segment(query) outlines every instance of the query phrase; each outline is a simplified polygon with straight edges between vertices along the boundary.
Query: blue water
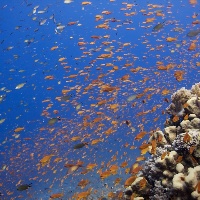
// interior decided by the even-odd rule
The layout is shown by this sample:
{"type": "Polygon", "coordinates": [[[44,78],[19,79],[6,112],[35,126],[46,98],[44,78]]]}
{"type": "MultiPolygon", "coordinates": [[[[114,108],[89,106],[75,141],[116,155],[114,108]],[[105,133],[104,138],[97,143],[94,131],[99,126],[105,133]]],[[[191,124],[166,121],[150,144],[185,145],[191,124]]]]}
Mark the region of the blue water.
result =
{"type": "Polygon", "coordinates": [[[163,112],[168,105],[166,101],[178,89],[182,87],[190,88],[194,83],[199,82],[199,69],[197,65],[199,61],[199,35],[190,38],[186,36],[189,31],[200,29],[199,0],[194,6],[187,1],[133,1],[123,2],[113,1],[91,1],[90,5],[81,6],[81,1],[75,1],[67,4],[62,0],[52,1],[8,1],[2,0],[0,4],[1,13],[0,18],[1,47],[0,62],[1,66],[0,77],[0,93],[2,97],[0,105],[0,120],[6,120],[0,124],[0,185],[1,199],[48,199],[53,193],[64,193],[63,199],[71,199],[74,195],[93,187],[93,189],[89,198],[94,199],[108,198],[108,192],[123,191],[124,181],[131,175],[125,173],[125,169],[131,166],[140,154],[139,145],[149,138],[148,134],[138,142],[133,139],[142,130],[149,132],[158,128],[162,129],[165,120],[168,116],[163,112]],[[119,165],[118,174],[110,176],[104,180],[100,180],[99,170],[106,171],[112,165],[119,165]],[[79,159],[84,165],[72,174],[68,174],[64,163],[76,163],[79,159]],[[81,173],[89,163],[97,163],[96,167],[85,175],[81,173]],[[42,167],[40,161],[45,155],[54,155],[46,166],[42,167]],[[164,66],[172,63],[174,68],[167,70],[158,70],[158,62],[162,62],[164,66]],[[101,91],[102,85],[117,87],[117,91],[105,92],[101,91]],[[178,70],[184,72],[183,80],[177,81],[173,74],[178,70]],[[81,179],[87,179],[91,182],[83,189],[77,185],[81,179]],[[16,190],[19,185],[32,183],[31,187],[24,191],[16,190]],[[89,144],[80,149],[73,149],[74,145],[85,141],[89,144]],[[49,120],[58,116],[62,118],[52,126],[48,125],[49,120]],[[126,99],[132,95],[136,95],[145,93],[141,98],[137,98],[130,102],[126,99]],[[153,32],[152,28],[163,21],[163,26],[160,30],[153,32]],[[98,55],[111,53],[111,58],[98,59],[98,55]],[[196,43],[196,49],[189,51],[188,49],[192,41],[196,43]],[[92,140],[102,138],[102,141],[95,145],[91,145],[92,140]],[[115,112],[109,107],[113,104],[118,104],[118,108],[115,112]],[[107,100],[106,104],[97,107],[97,103],[102,100],[107,100]],[[170,42],[165,41],[167,37],[177,38],[176,41],[170,42]],[[84,127],[84,117],[88,117],[89,126],[84,127]],[[109,135],[104,134],[110,127],[115,131],[109,135]],[[103,118],[100,122],[92,123],[97,116],[103,118]],[[108,28],[96,28],[96,26],[106,23],[108,28]],[[24,126],[24,130],[15,133],[14,129],[24,126]],[[155,18],[151,23],[145,23],[146,18],[155,18]],[[75,141],[70,139],[75,136],[80,136],[81,140],[75,141]],[[116,178],[122,179],[118,185],[113,185],[116,178]],[[125,75],[129,75],[129,79],[124,82],[121,78],[125,75]],[[96,14],[104,17],[99,21],[95,20],[96,14]],[[21,89],[15,89],[19,83],[25,83],[21,89]],[[119,166],[125,161],[129,164],[124,168],[119,166]],[[63,89],[70,90],[66,95],[61,94],[63,89]],[[147,114],[138,117],[138,113],[149,111],[147,114]],[[162,95],[164,89],[170,90],[168,94],[162,95]],[[64,25],[63,31],[56,28],[60,25],[64,25]],[[68,100],[64,101],[61,97],[69,95],[68,100]],[[150,111],[156,105],[159,105],[155,112],[150,111]],[[163,16],[155,16],[159,9],[163,16]],[[102,14],[103,11],[110,11],[111,15],[102,14]],[[54,158],[61,158],[59,163],[54,162],[54,158]],[[53,76],[53,80],[44,79],[47,76],[53,76]],[[139,67],[140,71],[135,72],[130,71],[139,67]],[[112,47],[110,52],[105,51],[107,47],[112,47]],[[55,46],[59,46],[55,51],[50,49],[55,46]],[[118,66],[118,70],[112,70],[113,66],[118,66]],[[78,104],[82,105],[80,109],[75,109],[78,104]],[[132,4],[132,8],[127,8],[127,4],[132,4]],[[81,47],[78,42],[86,42],[81,47]],[[61,62],[57,60],[61,58],[67,58],[61,62]],[[99,39],[95,39],[90,36],[99,36],[99,39]],[[76,74],[75,79],[68,76],[76,74]],[[46,18],[44,25],[39,24],[46,18]],[[116,121],[118,125],[113,125],[112,121],[116,121]],[[146,88],[152,89],[144,93],[146,88]],[[96,112],[104,113],[99,116],[96,112]],[[34,13],[35,6],[39,6],[34,13]],[[128,17],[131,12],[136,13],[128,17]],[[74,25],[68,24],[75,21],[74,25]],[[173,30],[180,27],[179,31],[173,30]],[[77,113],[84,110],[83,114],[77,113]],[[109,187],[104,187],[106,182],[109,187]],[[127,119],[131,124],[127,125],[127,119]],[[88,85],[92,88],[87,90],[88,85]],[[197,20],[197,24],[192,23],[197,20]],[[132,150],[131,146],[136,146],[132,150]]]}

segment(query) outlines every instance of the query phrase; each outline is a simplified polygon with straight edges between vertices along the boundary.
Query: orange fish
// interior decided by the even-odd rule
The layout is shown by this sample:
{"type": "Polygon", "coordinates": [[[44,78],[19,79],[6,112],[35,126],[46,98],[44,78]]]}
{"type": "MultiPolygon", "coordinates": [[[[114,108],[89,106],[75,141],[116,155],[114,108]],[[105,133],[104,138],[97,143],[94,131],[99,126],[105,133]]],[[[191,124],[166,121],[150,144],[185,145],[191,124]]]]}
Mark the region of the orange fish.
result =
{"type": "Polygon", "coordinates": [[[156,149],[157,145],[156,140],[152,140],[151,142],[152,146],[151,153],[155,155],[156,153],[156,149]]]}
{"type": "Polygon", "coordinates": [[[187,133],[186,133],[183,138],[183,141],[186,143],[190,142],[191,138],[191,136],[187,133]]]}
{"type": "Polygon", "coordinates": [[[146,158],[143,156],[139,156],[141,157],[137,157],[136,160],[137,162],[142,161],[144,161],[146,158]]]}
{"type": "Polygon", "coordinates": [[[87,165],[86,168],[87,170],[91,170],[98,165],[96,163],[92,164],[94,163],[91,163],[87,165]]]}
{"type": "Polygon", "coordinates": [[[144,178],[139,181],[140,190],[144,189],[147,184],[147,180],[143,177],[144,178]]]}
{"type": "Polygon", "coordinates": [[[74,195],[76,196],[76,200],[88,199],[86,198],[91,194],[92,188],[90,188],[86,191],[78,193],[80,194],[74,195]]]}
{"type": "Polygon", "coordinates": [[[116,178],[114,182],[115,185],[117,185],[121,182],[122,178],[116,178]]]}
{"type": "Polygon", "coordinates": [[[89,182],[89,180],[86,180],[82,179],[78,184],[78,186],[80,186],[82,190],[84,187],[86,187],[86,186],[89,182]]]}
{"type": "Polygon", "coordinates": [[[15,129],[14,132],[19,132],[25,129],[23,128],[25,127],[19,127],[15,129]]]}
{"type": "Polygon", "coordinates": [[[102,54],[97,57],[99,58],[111,58],[112,56],[112,54],[102,54]]]}
{"type": "Polygon", "coordinates": [[[177,40],[177,38],[167,37],[166,40],[168,42],[172,42],[177,40]]]}
{"type": "Polygon", "coordinates": [[[189,116],[187,113],[184,117],[184,120],[188,120],[189,116]]]}
{"type": "Polygon", "coordinates": [[[177,163],[180,163],[182,160],[183,156],[178,156],[178,158],[176,160],[177,163]]]}
{"type": "Polygon", "coordinates": [[[49,75],[44,78],[48,80],[53,80],[54,78],[54,76],[53,75],[49,75]]]}
{"type": "Polygon", "coordinates": [[[77,76],[77,74],[73,74],[73,75],[68,76],[68,78],[76,78],[77,76]]]}
{"type": "Polygon", "coordinates": [[[102,118],[96,118],[91,122],[96,123],[102,120],[102,118]]]}
{"type": "Polygon", "coordinates": [[[110,104],[110,109],[114,109],[118,108],[118,104],[112,104],[111,106],[110,104]]]}
{"type": "Polygon", "coordinates": [[[104,141],[104,139],[96,139],[91,141],[91,145],[94,145],[102,141],[104,141]]]}
{"type": "Polygon", "coordinates": [[[102,14],[106,14],[107,15],[111,14],[111,12],[106,10],[107,11],[102,11],[102,14]]]}
{"type": "Polygon", "coordinates": [[[170,91],[166,89],[165,88],[162,92],[162,95],[167,95],[170,91]]]}
{"type": "Polygon", "coordinates": [[[58,47],[59,46],[54,46],[49,50],[53,51],[57,49],[58,47]]]}
{"type": "Polygon", "coordinates": [[[57,163],[63,159],[61,158],[55,158],[54,161],[55,162],[57,163]]]}
{"type": "Polygon", "coordinates": [[[92,4],[92,2],[86,1],[85,1],[81,3],[83,4],[81,5],[87,5],[92,4]]]}
{"type": "Polygon", "coordinates": [[[116,174],[117,174],[118,168],[118,166],[116,165],[111,165],[111,167],[109,169],[112,175],[113,173],[113,175],[116,174]]]}
{"type": "Polygon", "coordinates": [[[146,131],[143,131],[141,132],[137,135],[136,136],[134,139],[137,140],[139,140],[143,138],[147,133],[146,131]]]}
{"type": "Polygon", "coordinates": [[[174,122],[175,122],[179,121],[179,117],[176,115],[175,115],[172,120],[174,122]]]}
{"type": "Polygon", "coordinates": [[[167,151],[163,153],[162,152],[161,159],[162,161],[165,157],[165,156],[169,154],[169,152],[167,151]]]}
{"type": "Polygon", "coordinates": [[[77,23],[76,21],[71,21],[73,22],[70,22],[66,25],[70,26],[73,25],[77,23]]]}
{"type": "Polygon", "coordinates": [[[50,197],[51,199],[55,199],[63,197],[65,195],[62,193],[54,193],[56,194],[52,194],[50,197]]]}
{"type": "Polygon", "coordinates": [[[48,164],[49,164],[50,161],[52,156],[55,156],[52,154],[48,155],[47,155],[43,157],[40,161],[40,162],[42,166],[42,167],[48,164]]]}
{"type": "Polygon", "coordinates": [[[183,76],[185,72],[183,71],[177,70],[179,71],[175,71],[174,75],[177,81],[182,81],[183,80],[183,76]]]}
{"type": "Polygon", "coordinates": [[[75,136],[71,138],[71,141],[76,141],[81,139],[81,137],[79,136],[75,136]]]}
{"type": "Polygon", "coordinates": [[[136,176],[132,176],[130,177],[125,181],[124,186],[125,188],[129,186],[135,181],[137,177],[136,176]]]}
{"type": "Polygon", "coordinates": [[[128,74],[126,75],[125,75],[120,79],[123,81],[125,81],[129,79],[130,75],[128,74]]]}
{"type": "Polygon", "coordinates": [[[107,170],[105,171],[100,173],[100,178],[103,179],[104,179],[110,176],[111,175],[111,171],[107,170]]]}
{"type": "Polygon", "coordinates": [[[67,58],[63,57],[61,59],[60,57],[58,61],[61,62],[67,58]]]}
{"type": "Polygon", "coordinates": [[[130,173],[132,174],[136,174],[143,168],[141,165],[140,167],[138,163],[134,163],[131,167],[130,169],[130,173]]]}
{"type": "Polygon", "coordinates": [[[188,50],[191,51],[196,49],[196,43],[194,42],[192,42],[189,47],[188,50]]]}
{"type": "Polygon", "coordinates": [[[125,168],[128,164],[125,160],[120,166],[121,168],[125,168]]]}
{"type": "Polygon", "coordinates": [[[154,21],[156,19],[154,18],[147,18],[146,21],[146,23],[149,23],[154,21]]]}

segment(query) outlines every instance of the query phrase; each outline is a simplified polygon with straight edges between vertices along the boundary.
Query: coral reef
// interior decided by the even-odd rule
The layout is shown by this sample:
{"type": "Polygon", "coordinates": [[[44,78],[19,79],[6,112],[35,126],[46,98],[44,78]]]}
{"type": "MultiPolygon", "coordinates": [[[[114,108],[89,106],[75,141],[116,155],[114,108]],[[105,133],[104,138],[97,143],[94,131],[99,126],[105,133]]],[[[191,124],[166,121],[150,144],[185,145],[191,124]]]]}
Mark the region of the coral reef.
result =
{"type": "Polygon", "coordinates": [[[127,200],[131,199],[138,200],[142,199],[159,200],[186,200],[190,199],[191,200],[200,199],[200,121],[200,83],[197,83],[189,90],[182,88],[173,94],[171,97],[172,102],[167,109],[167,113],[170,114],[170,118],[166,120],[164,131],[157,131],[152,134],[147,144],[149,149],[150,157],[144,162],[143,169],[133,178],[133,182],[129,185],[126,185],[124,193],[127,200]]]}

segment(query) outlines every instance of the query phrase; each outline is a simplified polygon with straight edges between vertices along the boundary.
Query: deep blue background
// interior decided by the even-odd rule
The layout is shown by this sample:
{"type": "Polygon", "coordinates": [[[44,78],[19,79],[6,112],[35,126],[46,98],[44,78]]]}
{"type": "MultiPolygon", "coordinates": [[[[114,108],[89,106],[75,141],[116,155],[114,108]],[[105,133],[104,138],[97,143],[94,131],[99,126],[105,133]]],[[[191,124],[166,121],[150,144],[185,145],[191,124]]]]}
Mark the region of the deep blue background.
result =
{"type": "Polygon", "coordinates": [[[77,192],[83,191],[77,185],[81,179],[89,179],[90,183],[84,190],[93,187],[93,198],[107,197],[109,191],[123,190],[123,183],[130,175],[125,173],[125,169],[119,167],[118,174],[101,181],[98,172],[100,168],[105,171],[113,164],[120,166],[123,161],[127,161],[129,168],[135,161],[136,157],[141,154],[138,148],[131,150],[131,145],[138,147],[147,137],[138,142],[133,139],[140,131],[139,125],[143,124],[145,131],[149,132],[158,128],[162,129],[164,121],[169,116],[161,114],[169,104],[163,99],[170,98],[171,94],[182,87],[190,89],[193,84],[199,81],[199,70],[196,64],[199,60],[199,35],[190,39],[186,36],[189,31],[200,29],[199,24],[192,24],[194,20],[199,20],[199,3],[193,6],[187,1],[136,1],[127,1],[126,3],[133,4],[133,8],[124,10],[127,6],[121,2],[95,1],[90,5],[82,6],[80,0],[65,5],[63,1],[0,1],[0,31],[1,35],[0,74],[0,95],[5,95],[4,99],[0,104],[0,119],[6,119],[0,126],[0,157],[1,163],[0,170],[0,190],[3,199],[47,199],[52,193],[63,192],[65,199],[69,199],[77,192]],[[89,163],[97,163],[98,165],[95,169],[85,175],[81,174],[81,168],[72,175],[67,175],[67,170],[64,166],[65,162],[76,162],[78,159],[84,162],[83,169],[89,163]],[[117,93],[109,92],[100,92],[101,84],[95,85],[85,94],[84,88],[98,80],[105,84],[109,84],[120,89],[117,93]],[[97,112],[103,112],[102,119],[103,126],[98,129],[98,123],[83,129],[83,116],[89,116],[89,122],[98,117],[97,112]],[[80,136],[83,142],[89,142],[88,146],[74,151],[73,146],[81,141],[72,142],[71,137],[80,136]],[[154,88],[142,97],[128,103],[127,99],[130,95],[143,93],[145,88],[154,88]],[[54,154],[49,165],[38,169],[39,162],[44,156],[54,154]],[[156,64],[160,60],[164,66],[170,63],[174,64],[174,68],[167,71],[158,70],[156,64]],[[112,58],[98,59],[99,54],[107,53],[105,49],[113,45],[112,58]],[[70,97],[68,101],[58,101],[55,97],[63,97],[62,89],[68,89],[70,97]],[[175,78],[173,73],[177,70],[184,71],[183,81],[178,82],[175,78]],[[18,185],[32,183],[32,187],[25,191],[20,192],[16,190],[18,185]],[[48,120],[59,115],[63,119],[52,126],[48,126],[48,120]],[[137,113],[150,110],[156,105],[160,105],[156,112],[150,112],[146,115],[137,117],[137,113]],[[102,99],[108,100],[115,97],[104,106],[92,106],[102,99]],[[164,21],[164,27],[156,32],[151,32],[154,26],[164,21]],[[188,51],[189,44],[196,39],[197,48],[193,51],[188,51]],[[108,106],[115,103],[119,104],[119,110],[114,113],[108,106]],[[109,29],[100,29],[94,27],[107,21],[109,29]],[[90,145],[91,140],[102,137],[104,141],[94,145],[90,145]],[[112,127],[116,131],[107,137],[103,132],[112,127]],[[56,34],[55,30],[58,24],[65,26],[64,30],[56,34]],[[129,120],[136,131],[132,132],[124,121],[129,120]],[[122,178],[120,185],[114,186],[113,181],[118,177],[122,178]],[[130,74],[129,82],[122,81],[121,76],[130,74]],[[112,66],[106,66],[108,62],[120,69],[111,73],[112,66]],[[177,37],[176,42],[167,42],[166,37],[177,37]],[[17,127],[25,127],[24,131],[13,133],[17,127]],[[143,69],[134,74],[131,70],[141,66],[143,69]],[[164,96],[161,94],[163,89],[169,89],[169,94],[164,96]],[[103,15],[103,19],[99,21],[94,20],[96,15],[103,15]],[[155,15],[156,10],[162,10],[163,17],[155,15]],[[145,19],[155,17],[154,21],[150,23],[145,23],[145,19]],[[66,64],[62,65],[58,60],[64,56],[66,64]],[[14,88],[21,83],[26,83],[20,90],[14,88]],[[115,128],[111,123],[114,119],[119,123],[115,128]],[[71,79],[67,77],[73,74],[79,74],[76,78],[71,79]],[[53,75],[55,79],[49,80],[44,78],[49,75],[53,75]],[[52,162],[57,157],[62,158],[59,163],[52,162]],[[48,111],[48,116],[42,116],[43,109],[48,111]],[[125,13],[136,12],[134,16],[126,16],[125,13]],[[76,114],[79,110],[86,110],[83,115],[76,114]],[[39,23],[46,18],[46,23],[40,27],[39,23]],[[115,154],[118,158],[107,164],[115,154]],[[49,49],[54,46],[59,46],[54,52],[49,49]],[[160,8],[152,8],[152,4],[158,4],[160,8]],[[38,11],[46,9],[45,13],[39,15],[38,11]],[[77,46],[80,41],[87,43],[82,46],[77,46]],[[35,14],[33,14],[33,8],[39,5],[35,14]],[[181,27],[182,31],[177,32],[173,29],[181,27]],[[81,109],[76,111],[77,104],[81,104],[81,109]],[[102,14],[106,10],[112,13],[108,15],[102,14]],[[95,35],[100,36],[97,40],[90,37],[95,35]],[[68,22],[78,22],[74,25],[69,26],[68,22]],[[132,63],[132,66],[125,67],[125,63],[132,63]],[[147,99],[147,94],[152,94],[151,99],[147,99]],[[52,110],[58,110],[59,114],[54,114],[52,110]],[[108,189],[104,187],[104,182],[108,183],[108,189]],[[107,47],[103,42],[111,42],[107,47]],[[87,75],[80,75],[81,72],[87,72],[87,75]],[[49,19],[53,14],[55,21],[49,19]],[[153,119],[158,117],[158,121],[154,122],[153,119]],[[125,47],[123,43],[131,43],[125,47]],[[16,134],[20,134],[19,138],[15,138],[16,134]],[[126,30],[132,27],[136,30],[126,30]],[[24,42],[29,39],[33,42],[24,42]],[[102,37],[109,34],[108,38],[102,37]],[[53,104],[49,109],[48,104],[53,104]],[[29,156],[34,152],[34,157],[29,156]],[[46,89],[52,86],[52,90],[46,89]],[[42,127],[45,131],[39,131],[42,127]],[[149,79],[144,82],[145,77],[149,79]],[[64,66],[69,66],[68,70],[64,66]],[[103,74],[103,78],[98,77],[103,74]],[[125,144],[130,144],[126,148],[125,144]],[[95,195],[95,190],[99,190],[95,195]],[[135,102],[136,106],[131,105],[135,102]]]}

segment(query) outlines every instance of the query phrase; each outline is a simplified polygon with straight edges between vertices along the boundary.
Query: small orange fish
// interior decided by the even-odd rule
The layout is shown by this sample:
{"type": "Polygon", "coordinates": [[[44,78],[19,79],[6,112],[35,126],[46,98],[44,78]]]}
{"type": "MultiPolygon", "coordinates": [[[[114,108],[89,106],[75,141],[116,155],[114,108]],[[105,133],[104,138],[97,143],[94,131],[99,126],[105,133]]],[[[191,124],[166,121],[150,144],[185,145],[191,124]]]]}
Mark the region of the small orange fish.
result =
{"type": "Polygon", "coordinates": [[[177,38],[169,37],[167,37],[166,40],[168,42],[172,42],[177,40],[177,38]]]}
{"type": "Polygon", "coordinates": [[[147,133],[146,131],[143,131],[141,132],[137,135],[136,136],[134,139],[137,140],[139,140],[143,138],[147,133]]]}
{"type": "Polygon", "coordinates": [[[124,81],[128,80],[130,76],[129,74],[122,76],[121,80],[124,81]]]}
{"type": "Polygon", "coordinates": [[[162,92],[162,95],[167,95],[170,91],[166,89],[165,88],[162,92]]]}
{"type": "Polygon", "coordinates": [[[52,46],[50,50],[53,51],[57,49],[59,47],[57,46],[53,46],[53,48],[52,46]]]}
{"type": "Polygon", "coordinates": [[[112,56],[112,54],[102,54],[97,57],[99,58],[111,58],[112,56]]]}
{"type": "Polygon", "coordinates": [[[100,173],[100,178],[103,179],[104,179],[110,176],[111,175],[111,171],[107,170],[105,171],[100,173]]]}
{"type": "Polygon", "coordinates": [[[92,4],[92,2],[86,1],[85,1],[81,3],[83,4],[81,5],[88,5],[92,4]]]}
{"type": "Polygon", "coordinates": [[[53,75],[49,75],[44,78],[48,80],[53,80],[54,78],[54,76],[53,75]]]}
{"type": "Polygon", "coordinates": [[[177,81],[182,81],[183,80],[183,76],[185,72],[180,70],[177,71],[176,72],[175,70],[174,75],[177,81]]]}
{"type": "Polygon", "coordinates": [[[165,157],[165,156],[169,154],[169,152],[167,151],[163,153],[162,152],[161,159],[162,161],[165,157]]]}
{"type": "Polygon", "coordinates": [[[78,46],[82,46],[86,44],[86,42],[78,42],[78,46]]]}
{"type": "Polygon", "coordinates": [[[68,78],[76,78],[77,76],[77,74],[72,74],[74,75],[69,75],[68,78]]]}
{"type": "Polygon", "coordinates": [[[191,136],[187,133],[186,133],[183,138],[183,141],[186,143],[190,142],[191,138],[191,136]]]}
{"type": "Polygon", "coordinates": [[[54,193],[56,194],[52,194],[50,197],[51,199],[55,199],[63,197],[65,195],[62,193],[54,193]]]}
{"type": "Polygon", "coordinates": [[[91,141],[91,145],[94,145],[104,140],[105,139],[96,139],[91,141]]]}
{"type": "Polygon", "coordinates": [[[156,150],[157,144],[156,140],[152,140],[151,142],[152,146],[151,153],[155,155],[156,154],[156,150]]]}
{"type": "Polygon", "coordinates": [[[101,118],[96,118],[91,122],[95,123],[99,122],[103,119],[101,118]]]}
{"type": "Polygon", "coordinates": [[[48,164],[49,164],[50,161],[52,156],[55,156],[52,154],[48,155],[47,155],[43,157],[40,161],[40,163],[42,166],[42,167],[48,164]]]}
{"type": "Polygon", "coordinates": [[[14,132],[19,132],[25,129],[23,128],[25,127],[19,127],[15,129],[14,132]]]}
{"type": "Polygon", "coordinates": [[[111,199],[115,198],[115,193],[111,191],[112,192],[109,192],[107,196],[109,197],[107,198],[113,198],[111,199]]]}
{"type": "Polygon", "coordinates": [[[150,23],[154,21],[156,19],[154,18],[147,18],[146,21],[146,23],[150,23]]]}
{"type": "Polygon", "coordinates": [[[78,184],[78,186],[80,186],[82,190],[84,187],[86,187],[86,186],[89,182],[90,181],[86,179],[82,179],[78,184]]]}
{"type": "Polygon", "coordinates": [[[61,62],[67,58],[63,57],[61,59],[60,57],[58,61],[61,62]]]}
{"type": "Polygon", "coordinates": [[[117,104],[112,104],[111,106],[110,104],[110,109],[114,109],[118,108],[119,105],[117,104]]]}
{"type": "Polygon", "coordinates": [[[136,174],[144,168],[141,166],[139,166],[135,168],[129,173],[136,174]]]}
{"type": "Polygon", "coordinates": [[[142,161],[144,161],[146,158],[144,156],[140,156],[136,158],[136,160],[137,162],[142,161]]]}
{"type": "Polygon", "coordinates": [[[74,21],[71,21],[73,22],[69,22],[67,25],[69,26],[74,25],[78,22],[74,21]]]}
{"type": "Polygon", "coordinates": [[[183,156],[178,156],[178,158],[176,160],[177,163],[180,163],[182,160],[183,156]]]}
{"type": "Polygon", "coordinates": [[[115,185],[117,185],[121,182],[122,178],[116,178],[114,182],[115,185]]]}
{"type": "Polygon", "coordinates": [[[91,194],[92,188],[89,188],[87,191],[81,192],[80,193],[76,195],[76,200],[88,199],[86,198],[91,194]]]}
{"type": "Polygon", "coordinates": [[[196,49],[196,43],[194,42],[192,42],[189,47],[188,50],[191,51],[196,49]]]}
{"type": "Polygon", "coordinates": [[[125,181],[124,186],[125,188],[129,186],[135,181],[137,177],[136,176],[132,176],[130,177],[125,181]]]}
{"type": "Polygon", "coordinates": [[[79,136],[75,136],[71,138],[71,141],[76,141],[81,139],[81,137],[79,136]]]}
{"type": "Polygon", "coordinates": [[[111,12],[106,10],[107,11],[102,11],[102,14],[106,14],[107,15],[111,14],[111,12]]]}
{"type": "Polygon", "coordinates": [[[174,122],[175,122],[179,121],[179,117],[176,115],[175,115],[172,120],[174,122]]]}
{"type": "Polygon", "coordinates": [[[140,190],[144,189],[147,184],[147,180],[143,177],[144,178],[139,181],[140,190]]]}
{"type": "Polygon", "coordinates": [[[125,168],[128,164],[125,160],[120,166],[121,168],[125,168]]]}
{"type": "Polygon", "coordinates": [[[78,165],[74,165],[70,167],[69,166],[67,174],[71,174],[76,171],[79,167],[78,165]]]}
{"type": "Polygon", "coordinates": [[[189,116],[187,113],[184,117],[184,120],[188,120],[189,116]]]}
{"type": "Polygon", "coordinates": [[[56,158],[55,157],[54,162],[57,163],[63,159],[61,158],[56,158]]]}
{"type": "Polygon", "coordinates": [[[98,165],[96,163],[92,164],[94,163],[91,163],[87,165],[86,168],[87,170],[91,170],[98,165]]]}
{"type": "Polygon", "coordinates": [[[112,175],[117,174],[118,168],[118,166],[116,165],[111,165],[111,167],[109,169],[112,175]]]}

